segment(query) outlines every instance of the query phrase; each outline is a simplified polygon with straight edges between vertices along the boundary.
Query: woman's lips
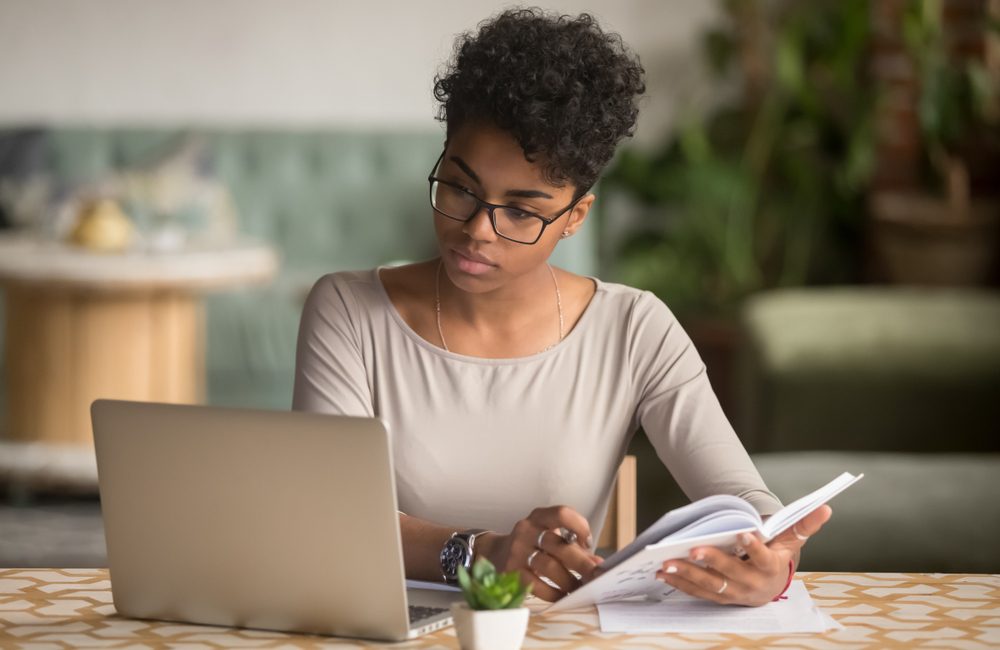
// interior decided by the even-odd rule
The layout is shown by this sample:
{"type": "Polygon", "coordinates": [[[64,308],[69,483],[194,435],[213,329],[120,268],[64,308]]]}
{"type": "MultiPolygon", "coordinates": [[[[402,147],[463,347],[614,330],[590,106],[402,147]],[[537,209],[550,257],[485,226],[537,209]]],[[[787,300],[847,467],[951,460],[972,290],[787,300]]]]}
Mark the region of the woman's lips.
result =
{"type": "Polygon", "coordinates": [[[484,262],[479,259],[475,259],[454,249],[451,250],[458,269],[465,273],[476,275],[482,275],[495,269],[496,265],[484,262]]]}

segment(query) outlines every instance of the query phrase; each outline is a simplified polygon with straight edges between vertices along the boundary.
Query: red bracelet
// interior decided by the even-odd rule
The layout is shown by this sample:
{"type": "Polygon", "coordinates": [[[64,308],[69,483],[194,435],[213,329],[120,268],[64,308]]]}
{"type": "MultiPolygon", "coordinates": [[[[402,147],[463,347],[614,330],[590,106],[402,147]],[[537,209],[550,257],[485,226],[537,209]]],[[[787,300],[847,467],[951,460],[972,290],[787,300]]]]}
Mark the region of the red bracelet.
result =
{"type": "Polygon", "coordinates": [[[792,583],[794,576],[795,572],[794,561],[789,559],[789,573],[787,581],[782,591],[774,598],[772,602],[786,599],[785,593],[787,592],[792,583]]]}

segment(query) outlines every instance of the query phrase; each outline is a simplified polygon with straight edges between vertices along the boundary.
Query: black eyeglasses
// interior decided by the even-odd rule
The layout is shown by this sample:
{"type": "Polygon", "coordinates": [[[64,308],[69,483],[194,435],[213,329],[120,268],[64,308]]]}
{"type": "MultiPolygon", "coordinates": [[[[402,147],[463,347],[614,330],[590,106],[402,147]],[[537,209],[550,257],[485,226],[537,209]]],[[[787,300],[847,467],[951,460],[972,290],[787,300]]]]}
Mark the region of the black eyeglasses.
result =
{"type": "Polygon", "coordinates": [[[483,208],[487,210],[493,229],[498,236],[517,243],[531,245],[538,241],[546,228],[575,206],[586,192],[581,193],[566,207],[553,216],[549,218],[511,206],[492,204],[481,199],[460,185],[433,176],[444,156],[442,152],[428,177],[430,188],[430,202],[433,209],[444,217],[461,222],[467,222],[483,208]]]}

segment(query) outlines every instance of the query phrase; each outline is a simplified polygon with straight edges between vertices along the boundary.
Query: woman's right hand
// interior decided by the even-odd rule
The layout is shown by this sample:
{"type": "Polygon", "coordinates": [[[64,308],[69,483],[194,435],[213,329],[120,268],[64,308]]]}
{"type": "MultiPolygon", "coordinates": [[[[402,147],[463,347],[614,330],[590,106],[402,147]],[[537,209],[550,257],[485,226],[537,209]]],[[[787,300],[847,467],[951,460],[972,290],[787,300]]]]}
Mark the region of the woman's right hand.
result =
{"type": "Polygon", "coordinates": [[[589,524],[583,516],[567,506],[553,506],[536,509],[525,518],[518,521],[509,534],[486,533],[477,540],[476,549],[494,564],[499,572],[520,571],[524,583],[532,585],[532,593],[548,602],[556,601],[591,578],[603,559],[590,552],[592,541],[589,524]],[[562,527],[576,534],[577,542],[567,544],[557,531],[562,527]],[[558,589],[543,581],[542,576],[551,581],[558,589]]]}

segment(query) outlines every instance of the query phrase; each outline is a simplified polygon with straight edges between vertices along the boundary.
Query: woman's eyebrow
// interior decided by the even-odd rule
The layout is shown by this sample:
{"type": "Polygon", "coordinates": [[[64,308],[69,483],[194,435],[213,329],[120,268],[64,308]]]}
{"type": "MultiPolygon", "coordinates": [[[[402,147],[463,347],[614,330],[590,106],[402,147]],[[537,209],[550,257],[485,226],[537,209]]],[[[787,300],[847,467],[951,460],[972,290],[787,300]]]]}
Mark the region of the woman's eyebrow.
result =
{"type": "Polygon", "coordinates": [[[450,160],[456,163],[461,168],[463,172],[479,185],[482,185],[481,181],[476,173],[460,157],[452,155],[450,156],[450,160]]]}
{"type": "MultiPolygon", "coordinates": [[[[505,196],[524,198],[540,198],[553,199],[552,195],[540,190],[534,189],[513,189],[505,192],[505,196]]],[[[476,173],[470,168],[466,162],[459,157],[454,155],[449,157],[460,169],[476,183],[482,186],[482,182],[476,173]]]]}
{"type": "Polygon", "coordinates": [[[505,196],[524,198],[540,198],[553,199],[552,195],[539,190],[527,189],[517,189],[513,190],[510,190],[505,193],[505,196]]]}

